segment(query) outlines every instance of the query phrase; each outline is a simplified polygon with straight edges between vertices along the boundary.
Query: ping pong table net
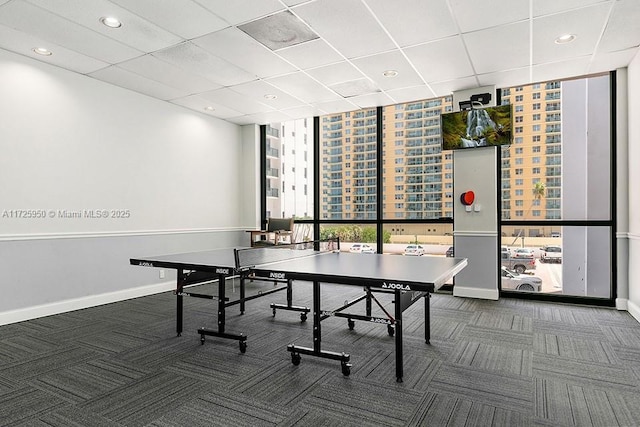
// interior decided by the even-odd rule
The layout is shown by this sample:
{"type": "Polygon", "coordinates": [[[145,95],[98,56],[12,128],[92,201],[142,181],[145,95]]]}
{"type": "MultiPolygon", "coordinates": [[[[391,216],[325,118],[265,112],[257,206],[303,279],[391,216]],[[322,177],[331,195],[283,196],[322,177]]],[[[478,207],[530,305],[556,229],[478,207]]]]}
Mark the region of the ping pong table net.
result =
{"type": "Polygon", "coordinates": [[[316,240],[266,247],[257,247],[237,249],[234,250],[236,268],[240,270],[250,268],[255,266],[273,263],[290,259],[316,255],[323,253],[339,251],[340,247],[338,238],[316,240]]]}

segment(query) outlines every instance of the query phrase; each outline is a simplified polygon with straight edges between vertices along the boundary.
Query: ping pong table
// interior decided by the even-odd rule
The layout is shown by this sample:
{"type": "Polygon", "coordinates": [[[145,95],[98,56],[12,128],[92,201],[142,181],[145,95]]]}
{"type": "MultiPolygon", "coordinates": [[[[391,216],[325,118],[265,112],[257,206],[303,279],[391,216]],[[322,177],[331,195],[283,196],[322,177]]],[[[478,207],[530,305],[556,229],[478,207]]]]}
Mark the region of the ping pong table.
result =
{"type": "MultiPolygon", "coordinates": [[[[343,375],[348,376],[351,370],[350,355],[346,353],[323,350],[321,322],[330,317],[347,317],[349,329],[353,328],[353,319],[386,324],[390,335],[395,335],[396,380],[402,382],[403,374],[402,313],[422,297],[424,301],[425,331],[425,342],[430,344],[430,294],[440,287],[467,265],[467,259],[424,256],[420,257],[410,257],[376,254],[359,254],[340,252],[339,247],[325,241],[317,241],[271,248],[236,248],[129,260],[134,265],[153,267],[174,268],[178,270],[177,297],[178,334],[181,330],[182,304],[181,298],[185,293],[184,271],[203,271],[217,274],[219,287],[218,302],[218,330],[198,329],[201,336],[210,335],[239,340],[242,353],[246,350],[246,334],[228,334],[224,328],[224,310],[227,305],[224,289],[225,278],[234,275],[241,276],[241,302],[249,300],[243,293],[244,280],[254,278],[287,283],[289,309],[302,310],[307,308],[293,306],[290,298],[292,281],[304,281],[312,283],[313,346],[307,347],[291,344],[287,346],[293,365],[299,365],[302,354],[340,361],[343,375]],[[364,296],[333,310],[323,310],[321,306],[321,287],[323,283],[358,286],[365,290],[364,296]],[[394,315],[389,314],[381,305],[386,317],[371,316],[371,303],[376,292],[393,294],[394,315]],[[367,303],[366,314],[345,313],[345,309],[364,299],[367,303]],[[326,250],[334,247],[338,250],[326,250]],[[309,249],[311,242],[314,249],[309,249]]],[[[263,293],[253,297],[263,296],[268,293],[263,293]]]]}
{"type": "Polygon", "coordinates": [[[237,264],[235,252],[243,248],[223,249],[149,257],[142,259],[130,258],[130,264],[141,266],[173,269],[177,270],[177,280],[175,292],[176,298],[176,332],[179,337],[183,329],[183,297],[192,297],[217,300],[217,329],[201,327],[197,331],[204,345],[205,336],[212,336],[239,341],[240,352],[245,353],[247,348],[246,335],[226,332],[226,308],[239,304],[241,315],[245,310],[245,303],[250,300],[266,296],[283,290],[287,291],[287,304],[274,303],[270,305],[274,314],[279,309],[301,312],[300,319],[305,322],[310,311],[309,307],[293,305],[293,296],[291,280],[283,280],[269,279],[276,285],[281,282],[287,285],[264,290],[254,295],[246,296],[245,280],[252,280],[252,275],[244,268],[240,268],[237,264]],[[238,299],[232,300],[226,295],[226,279],[240,276],[240,294],[238,299]],[[216,295],[193,292],[187,289],[191,286],[213,281],[217,282],[218,291],[216,295]]]}

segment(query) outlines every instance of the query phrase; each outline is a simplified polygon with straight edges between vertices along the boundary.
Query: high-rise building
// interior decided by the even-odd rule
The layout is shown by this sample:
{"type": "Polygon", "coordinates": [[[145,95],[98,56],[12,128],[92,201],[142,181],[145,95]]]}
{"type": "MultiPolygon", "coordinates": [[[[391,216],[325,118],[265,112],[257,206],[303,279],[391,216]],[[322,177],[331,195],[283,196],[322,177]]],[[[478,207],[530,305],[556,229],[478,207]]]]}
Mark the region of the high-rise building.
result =
{"type": "Polygon", "coordinates": [[[502,178],[501,183],[502,219],[530,220],[561,219],[562,155],[562,82],[549,82],[505,89],[502,92],[502,104],[512,104],[513,124],[513,142],[511,146],[502,150],[502,178]]]}

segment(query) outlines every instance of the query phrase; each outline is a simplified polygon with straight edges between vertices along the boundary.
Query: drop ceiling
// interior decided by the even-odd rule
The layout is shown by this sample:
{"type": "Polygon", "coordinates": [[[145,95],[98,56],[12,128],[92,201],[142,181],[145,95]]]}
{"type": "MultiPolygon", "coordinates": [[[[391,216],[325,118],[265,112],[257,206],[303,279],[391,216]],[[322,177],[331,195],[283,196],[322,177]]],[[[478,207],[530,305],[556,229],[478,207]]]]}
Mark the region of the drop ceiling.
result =
{"type": "Polygon", "coordinates": [[[0,0],[0,48],[237,124],[268,123],[448,95],[454,91],[489,85],[504,87],[604,72],[626,66],[637,53],[640,39],[640,0],[195,0],[0,0]],[[113,16],[122,23],[121,28],[108,28],[99,19],[113,16]],[[558,45],[554,39],[563,34],[575,34],[574,42],[558,45]],[[32,50],[41,46],[52,53],[42,57],[32,50]],[[385,77],[387,71],[395,71],[395,76],[385,77]]]}

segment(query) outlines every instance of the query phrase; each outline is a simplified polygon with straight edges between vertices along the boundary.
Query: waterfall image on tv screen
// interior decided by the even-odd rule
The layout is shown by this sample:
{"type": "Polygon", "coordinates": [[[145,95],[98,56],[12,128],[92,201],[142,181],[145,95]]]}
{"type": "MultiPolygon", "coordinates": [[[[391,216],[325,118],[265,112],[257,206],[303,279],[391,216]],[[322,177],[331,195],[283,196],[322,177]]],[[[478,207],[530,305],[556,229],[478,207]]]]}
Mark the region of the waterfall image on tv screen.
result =
{"type": "Polygon", "coordinates": [[[451,113],[441,115],[441,131],[443,139],[442,150],[448,150],[505,145],[511,144],[512,125],[511,118],[511,105],[496,106],[451,113]]]}

